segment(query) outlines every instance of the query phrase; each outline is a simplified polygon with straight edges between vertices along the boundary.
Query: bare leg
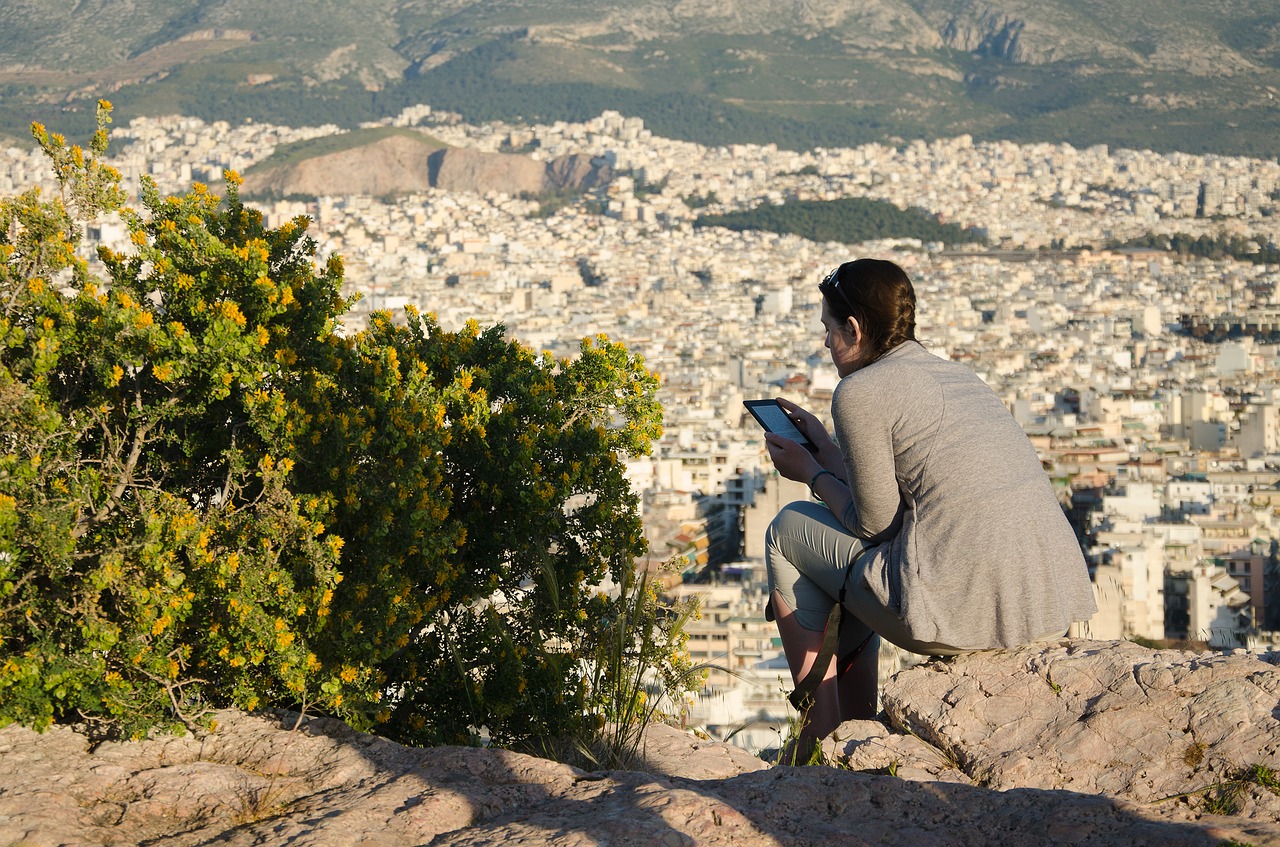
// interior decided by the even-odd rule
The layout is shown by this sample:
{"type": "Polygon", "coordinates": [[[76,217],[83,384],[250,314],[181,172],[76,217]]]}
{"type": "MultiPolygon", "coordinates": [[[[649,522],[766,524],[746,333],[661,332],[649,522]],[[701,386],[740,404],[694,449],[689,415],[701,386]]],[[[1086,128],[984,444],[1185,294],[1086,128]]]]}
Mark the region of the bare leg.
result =
{"type": "MultiPolygon", "coordinates": [[[[782,599],[778,591],[772,593],[772,606],[794,683],[798,684],[808,673],[817,658],[824,633],[803,628],[796,619],[793,612],[782,599]]],[[[812,706],[801,714],[801,727],[799,739],[800,756],[806,757],[820,740],[832,732],[841,722],[840,700],[836,682],[835,662],[833,659],[823,679],[814,691],[812,706]]]]}
{"type": "Polygon", "coordinates": [[[873,719],[877,712],[877,706],[879,651],[879,636],[873,636],[847,673],[838,679],[838,693],[841,721],[873,719]]]}

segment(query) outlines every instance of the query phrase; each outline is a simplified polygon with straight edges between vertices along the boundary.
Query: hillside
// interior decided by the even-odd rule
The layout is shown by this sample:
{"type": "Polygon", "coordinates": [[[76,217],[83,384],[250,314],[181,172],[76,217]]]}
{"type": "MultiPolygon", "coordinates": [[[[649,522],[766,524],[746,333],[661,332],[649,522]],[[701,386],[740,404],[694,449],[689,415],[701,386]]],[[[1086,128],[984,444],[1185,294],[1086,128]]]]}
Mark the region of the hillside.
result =
{"type": "Polygon", "coordinates": [[[378,196],[423,190],[428,187],[428,161],[431,154],[444,145],[420,133],[401,129],[382,128],[322,137],[285,146],[244,174],[246,194],[284,196],[298,195],[317,196],[328,194],[362,194],[378,196]]]}
{"type": "Polygon", "coordinates": [[[257,119],[297,125],[336,122],[350,127],[422,101],[469,118],[584,119],[609,107],[642,117],[658,133],[712,143],[774,141],[793,148],[969,133],[975,136],[1274,156],[1280,149],[1280,9],[1270,0],[1142,0],[1121,5],[1094,0],[794,0],[681,0],[677,2],[602,0],[443,0],[321,0],[298,7],[253,0],[84,0],[0,5],[0,132],[21,136],[24,123],[36,117],[69,132],[87,121],[93,99],[107,95],[120,106],[117,116],[182,112],[210,119],[257,119]]]}
{"type": "Polygon", "coordinates": [[[861,197],[855,197],[829,201],[795,201],[777,205],[765,204],[746,211],[698,216],[694,226],[718,226],[737,231],[757,230],[795,234],[813,241],[852,244],[883,238],[913,238],[923,241],[938,241],[950,244],[986,243],[985,237],[980,233],[941,221],[919,208],[903,210],[888,202],[861,197]]]}
{"type": "Polygon", "coordinates": [[[609,182],[614,174],[607,165],[580,154],[566,154],[548,162],[521,155],[484,152],[462,148],[450,148],[430,136],[413,130],[382,127],[316,138],[284,146],[246,172],[243,193],[247,196],[289,197],[316,197],[324,195],[390,196],[420,192],[430,187],[477,193],[500,192],[515,195],[540,195],[550,192],[577,192],[609,182]]]}

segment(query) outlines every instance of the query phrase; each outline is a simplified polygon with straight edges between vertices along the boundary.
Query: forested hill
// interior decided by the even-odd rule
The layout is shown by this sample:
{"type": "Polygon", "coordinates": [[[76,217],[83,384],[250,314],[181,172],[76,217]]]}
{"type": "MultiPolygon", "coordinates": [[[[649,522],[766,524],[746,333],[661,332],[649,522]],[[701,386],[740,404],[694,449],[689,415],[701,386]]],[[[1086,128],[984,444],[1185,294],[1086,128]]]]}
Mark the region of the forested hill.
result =
{"type": "Polygon", "coordinates": [[[257,0],[52,0],[0,4],[0,133],[20,138],[32,118],[69,133],[86,129],[94,100],[105,95],[118,105],[116,117],[176,112],[235,121],[247,118],[296,125],[336,122],[348,126],[393,114],[409,103],[425,102],[475,121],[490,119],[581,120],[611,108],[643,118],[656,133],[710,143],[773,142],[792,149],[969,133],[978,138],[1002,138],[1275,156],[1280,141],[1280,7],[1272,0],[986,0],[577,0],[315,0],[301,5],[257,0]]]}
{"type": "Polygon", "coordinates": [[[919,209],[902,210],[887,202],[864,198],[844,198],[834,201],[797,201],[779,205],[763,205],[747,211],[699,216],[694,226],[719,226],[734,230],[760,230],[797,235],[818,242],[833,241],[850,244],[885,238],[915,238],[924,242],[963,243],[986,243],[985,236],[979,232],[939,221],[937,217],[919,209]]]}

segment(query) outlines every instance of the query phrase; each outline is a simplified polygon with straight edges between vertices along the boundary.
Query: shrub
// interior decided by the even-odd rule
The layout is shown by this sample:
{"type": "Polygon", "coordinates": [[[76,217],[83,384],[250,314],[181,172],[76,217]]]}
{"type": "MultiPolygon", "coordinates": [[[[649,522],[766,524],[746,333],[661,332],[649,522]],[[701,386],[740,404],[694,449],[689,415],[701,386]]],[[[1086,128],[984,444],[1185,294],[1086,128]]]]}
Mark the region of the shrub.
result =
{"type": "Polygon", "coordinates": [[[537,355],[504,337],[502,327],[449,332],[411,310],[404,325],[375,313],[366,332],[342,337],[341,260],[317,268],[306,217],[272,229],[237,197],[238,176],[227,173],[225,199],[197,184],[187,195],[164,197],[144,181],[139,212],[124,206],[117,173],[103,163],[110,106],[102,103],[98,131],[87,151],[34,128],[59,177],[63,196],[47,200],[36,190],[0,201],[0,650],[0,723],[87,720],[114,734],[197,724],[211,708],[283,706],[325,712],[410,742],[468,741],[484,729],[499,743],[534,747],[540,739],[569,736],[600,723],[582,648],[593,626],[625,601],[598,592],[606,577],[625,585],[644,543],[620,456],[645,452],[661,428],[655,376],[623,348],[603,337],[588,339],[571,361],[537,355]],[[114,211],[123,218],[135,247],[127,254],[98,249],[107,277],[98,280],[77,253],[81,221],[114,211]]]}
{"type": "Polygon", "coordinates": [[[378,696],[368,677],[318,662],[311,645],[323,638],[333,590],[340,580],[338,543],[323,530],[323,502],[300,499],[290,488],[298,388],[338,354],[331,328],[342,308],[339,266],[314,271],[300,224],[266,232],[258,214],[240,205],[232,176],[226,204],[198,185],[187,196],[160,198],[150,183],[144,190],[145,215],[122,207],[117,173],[98,162],[106,147],[107,109],[100,105],[98,132],[87,152],[34,127],[63,187],[63,198],[44,200],[36,189],[0,204],[0,298],[0,416],[5,434],[0,464],[0,636],[6,658],[0,669],[0,718],[41,725],[83,716],[135,735],[157,725],[197,722],[209,707],[231,702],[249,708],[284,699],[314,700],[332,708],[378,696]],[[95,280],[76,252],[79,219],[114,210],[122,213],[137,251],[128,257],[101,250],[109,281],[95,280]],[[286,367],[294,340],[309,350],[303,367],[286,367]]]}

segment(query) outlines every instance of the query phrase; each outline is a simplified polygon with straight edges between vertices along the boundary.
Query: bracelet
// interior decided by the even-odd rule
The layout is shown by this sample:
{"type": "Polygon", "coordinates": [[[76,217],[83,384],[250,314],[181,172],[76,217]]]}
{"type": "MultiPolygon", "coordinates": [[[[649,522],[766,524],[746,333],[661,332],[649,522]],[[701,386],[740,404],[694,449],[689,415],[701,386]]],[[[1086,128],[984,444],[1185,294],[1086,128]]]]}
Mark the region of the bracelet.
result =
{"type": "Polygon", "coordinates": [[[824,475],[830,475],[835,477],[834,473],[826,469],[822,469],[816,473],[809,482],[808,486],[812,495],[821,499],[817,494],[814,488],[815,483],[824,475]]]}

